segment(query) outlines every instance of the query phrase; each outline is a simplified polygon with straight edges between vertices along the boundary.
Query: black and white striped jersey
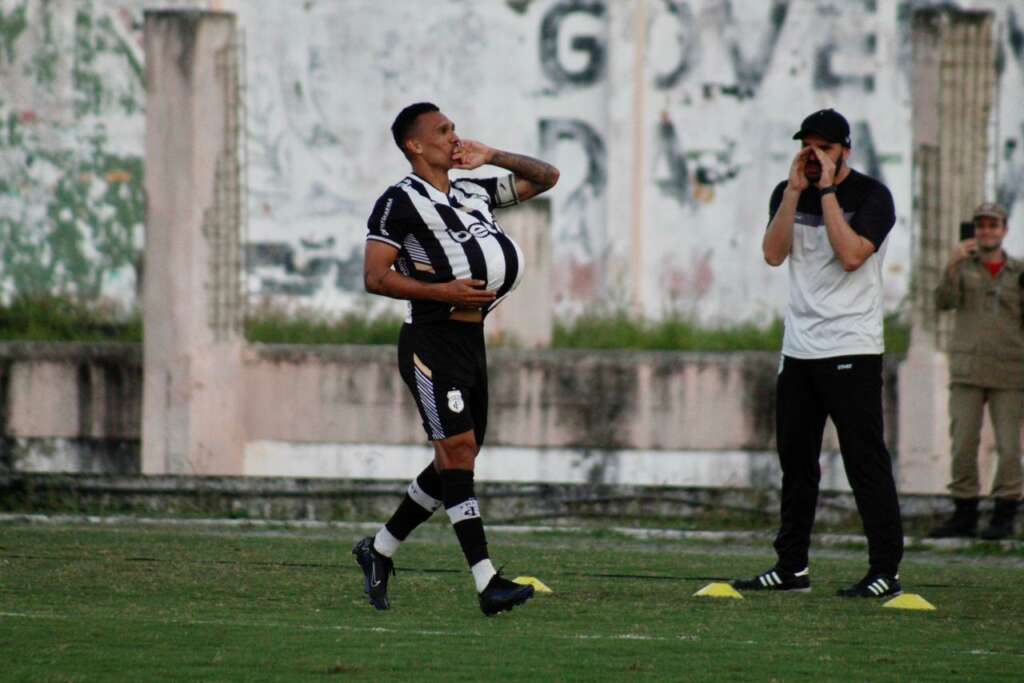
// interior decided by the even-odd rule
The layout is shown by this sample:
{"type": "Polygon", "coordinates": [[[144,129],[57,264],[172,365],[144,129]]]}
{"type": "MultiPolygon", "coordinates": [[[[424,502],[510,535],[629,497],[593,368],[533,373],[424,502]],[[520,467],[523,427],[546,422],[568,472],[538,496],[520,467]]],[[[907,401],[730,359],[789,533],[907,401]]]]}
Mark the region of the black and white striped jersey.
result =
{"type": "MultiPolygon", "coordinates": [[[[368,239],[384,242],[400,250],[394,266],[403,274],[424,282],[436,283],[469,278],[486,281],[488,290],[496,291],[496,298],[483,313],[491,311],[517,286],[522,276],[524,259],[520,248],[502,229],[493,216],[494,209],[518,204],[514,175],[495,178],[460,178],[452,181],[447,195],[412,173],[398,183],[388,188],[376,202],[368,220],[368,239]]],[[[414,300],[409,302],[408,324],[448,319],[453,309],[451,305],[434,301],[414,300]]]]}

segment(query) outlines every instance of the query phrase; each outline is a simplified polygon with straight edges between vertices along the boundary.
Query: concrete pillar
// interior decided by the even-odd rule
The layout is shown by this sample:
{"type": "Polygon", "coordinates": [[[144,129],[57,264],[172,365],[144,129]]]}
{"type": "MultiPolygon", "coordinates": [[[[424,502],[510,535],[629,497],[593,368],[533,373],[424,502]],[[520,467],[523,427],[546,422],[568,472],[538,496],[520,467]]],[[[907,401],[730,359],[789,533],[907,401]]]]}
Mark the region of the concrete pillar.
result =
{"type": "Polygon", "coordinates": [[[143,473],[241,474],[243,470],[242,372],[243,318],[240,251],[241,202],[239,156],[239,96],[235,16],[231,14],[189,11],[157,11],[145,13],[145,43],[147,92],[146,171],[147,212],[143,298],[144,321],[143,473]]]}
{"type": "Polygon", "coordinates": [[[551,293],[552,240],[551,203],[545,196],[528,201],[514,208],[501,211],[498,218],[503,228],[519,245],[524,254],[524,275],[517,289],[487,317],[486,330],[491,342],[528,347],[546,347],[552,340],[553,300],[551,293]]]}
{"type": "Polygon", "coordinates": [[[647,279],[649,254],[645,251],[645,190],[648,178],[649,127],[647,123],[647,82],[646,61],[648,26],[648,0],[630,0],[607,3],[608,27],[607,117],[608,179],[604,208],[609,247],[617,252],[616,257],[608,260],[609,272],[607,276],[608,302],[612,309],[627,306],[630,313],[640,316],[658,316],[662,311],[649,309],[653,299],[649,296],[647,279]]]}
{"type": "Polygon", "coordinates": [[[912,83],[914,190],[914,268],[912,280],[912,332],[909,353],[899,372],[899,429],[898,464],[900,489],[905,492],[944,493],[950,477],[950,454],[948,400],[948,365],[945,348],[951,327],[950,315],[937,313],[933,294],[953,246],[959,239],[959,222],[970,219],[974,206],[983,201],[989,145],[988,135],[996,78],[995,50],[991,12],[967,11],[946,7],[917,10],[912,19],[913,76],[912,83]]]}

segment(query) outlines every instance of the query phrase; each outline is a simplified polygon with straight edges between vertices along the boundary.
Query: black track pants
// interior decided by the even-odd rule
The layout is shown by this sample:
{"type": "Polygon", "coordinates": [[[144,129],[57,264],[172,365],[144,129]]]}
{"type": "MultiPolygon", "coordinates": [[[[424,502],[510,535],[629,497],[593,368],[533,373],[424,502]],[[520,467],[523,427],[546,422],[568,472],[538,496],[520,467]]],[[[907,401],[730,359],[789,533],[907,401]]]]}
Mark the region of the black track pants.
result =
{"type": "Polygon", "coordinates": [[[781,526],[774,545],[781,569],[799,571],[807,567],[811,532],[814,521],[821,473],[819,461],[826,418],[830,416],[837,430],[844,467],[855,498],[869,546],[869,565],[873,572],[896,575],[903,551],[902,523],[890,456],[884,441],[882,405],[882,355],[859,355],[807,360],[785,357],[777,382],[776,436],[783,478],[781,502],[781,526]]]}

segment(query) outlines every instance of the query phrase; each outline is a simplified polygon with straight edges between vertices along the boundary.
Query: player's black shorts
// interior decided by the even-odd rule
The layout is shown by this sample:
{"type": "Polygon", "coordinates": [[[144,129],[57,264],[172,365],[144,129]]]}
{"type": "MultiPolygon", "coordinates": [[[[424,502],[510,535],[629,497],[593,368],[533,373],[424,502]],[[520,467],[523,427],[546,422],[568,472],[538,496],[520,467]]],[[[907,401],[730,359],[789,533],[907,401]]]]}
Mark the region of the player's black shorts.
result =
{"type": "Polygon", "coordinates": [[[483,444],[487,424],[488,402],[487,371],[483,324],[447,320],[437,322],[402,325],[398,346],[398,359],[400,374],[412,393],[418,407],[428,439],[435,442],[473,429],[478,446],[483,444]]]}

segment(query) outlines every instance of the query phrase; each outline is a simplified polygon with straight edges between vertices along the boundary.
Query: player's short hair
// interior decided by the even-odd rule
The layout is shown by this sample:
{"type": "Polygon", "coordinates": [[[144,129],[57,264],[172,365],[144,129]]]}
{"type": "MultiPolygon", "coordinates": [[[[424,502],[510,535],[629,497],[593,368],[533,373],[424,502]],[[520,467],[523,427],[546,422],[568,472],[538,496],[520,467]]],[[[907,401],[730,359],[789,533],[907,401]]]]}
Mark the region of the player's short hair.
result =
{"type": "Polygon", "coordinates": [[[420,115],[431,112],[439,111],[439,109],[435,104],[428,102],[419,102],[410,105],[401,110],[397,116],[391,127],[392,133],[396,144],[403,154],[407,155],[407,151],[404,146],[404,142],[408,139],[413,128],[416,120],[420,115]]]}

